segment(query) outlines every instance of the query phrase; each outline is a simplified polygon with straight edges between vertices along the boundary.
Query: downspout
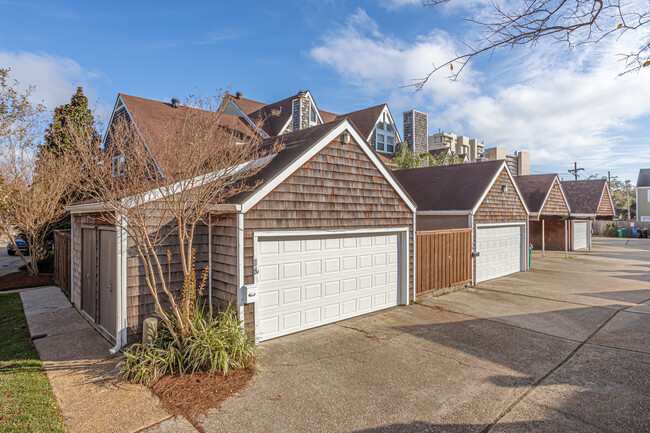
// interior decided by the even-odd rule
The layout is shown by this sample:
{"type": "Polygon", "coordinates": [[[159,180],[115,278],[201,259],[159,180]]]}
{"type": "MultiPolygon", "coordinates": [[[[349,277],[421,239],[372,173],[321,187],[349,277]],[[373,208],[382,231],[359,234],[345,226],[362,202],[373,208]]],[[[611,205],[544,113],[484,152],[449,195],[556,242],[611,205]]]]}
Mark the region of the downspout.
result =
{"type": "Polygon", "coordinates": [[[471,230],[472,235],[471,244],[471,285],[474,286],[476,285],[475,276],[475,264],[476,258],[474,254],[475,240],[476,233],[476,229],[473,222],[473,211],[468,216],[469,227],[471,230]]]}
{"type": "Polygon", "coordinates": [[[75,261],[73,255],[75,250],[74,245],[74,225],[75,215],[71,213],[71,219],[70,242],[70,292],[71,302],[74,306],[75,297],[74,296],[75,289],[74,284],[74,265],[73,265],[75,261]]]}
{"type": "Polygon", "coordinates": [[[126,301],[127,279],[127,242],[126,231],[124,228],[124,217],[115,215],[118,222],[116,229],[117,243],[117,264],[118,274],[117,278],[118,286],[118,293],[116,305],[116,323],[117,327],[116,334],[116,342],[115,346],[109,349],[110,354],[116,354],[126,342],[126,301]]]}
{"type": "Polygon", "coordinates": [[[212,213],[209,213],[208,218],[208,256],[209,264],[208,269],[209,267],[208,288],[208,298],[210,311],[212,311],[212,213]]]}
{"type": "MultiPolygon", "coordinates": [[[[414,211],[413,216],[413,273],[413,302],[417,301],[417,293],[416,289],[417,279],[417,247],[416,240],[417,236],[416,231],[416,214],[414,211]]],[[[411,252],[407,252],[408,255],[411,252]]]]}

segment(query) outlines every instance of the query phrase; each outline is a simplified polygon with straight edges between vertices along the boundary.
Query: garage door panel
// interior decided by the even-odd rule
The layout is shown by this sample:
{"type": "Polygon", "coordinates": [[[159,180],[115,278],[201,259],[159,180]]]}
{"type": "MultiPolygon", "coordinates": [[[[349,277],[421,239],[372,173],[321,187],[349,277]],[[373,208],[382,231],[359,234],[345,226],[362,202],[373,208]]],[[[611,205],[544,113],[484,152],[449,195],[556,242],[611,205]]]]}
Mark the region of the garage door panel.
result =
{"type": "Polygon", "coordinates": [[[511,226],[491,226],[478,227],[476,233],[476,244],[479,255],[476,260],[476,278],[477,282],[485,281],[491,279],[496,278],[520,271],[522,262],[522,249],[525,243],[522,225],[513,225],[511,226]]]}
{"type": "Polygon", "coordinates": [[[589,225],[587,221],[575,221],[573,224],[573,249],[576,250],[580,249],[587,248],[588,244],[587,241],[587,233],[589,225]]]}
{"type": "Polygon", "coordinates": [[[257,307],[259,336],[262,340],[321,325],[398,304],[398,281],[399,247],[398,234],[350,237],[329,237],[318,239],[260,239],[258,252],[258,302],[257,307]]]}

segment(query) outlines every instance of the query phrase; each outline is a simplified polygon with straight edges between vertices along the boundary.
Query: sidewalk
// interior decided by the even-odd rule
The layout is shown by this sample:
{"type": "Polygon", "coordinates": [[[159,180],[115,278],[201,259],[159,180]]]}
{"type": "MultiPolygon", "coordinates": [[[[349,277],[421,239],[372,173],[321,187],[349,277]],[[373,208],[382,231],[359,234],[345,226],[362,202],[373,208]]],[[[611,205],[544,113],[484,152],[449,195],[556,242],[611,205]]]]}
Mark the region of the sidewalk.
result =
{"type": "Polygon", "coordinates": [[[22,291],[20,295],[31,335],[47,334],[48,336],[33,340],[42,361],[67,428],[70,433],[98,431],[105,432],[136,432],[148,428],[153,432],[197,432],[185,418],[172,418],[161,406],[158,399],[145,387],[122,381],[116,375],[119,355],[109,355],[110,344],[92,327],[70,303],[58,287],[50,286],[44,288],[22,291]]]}

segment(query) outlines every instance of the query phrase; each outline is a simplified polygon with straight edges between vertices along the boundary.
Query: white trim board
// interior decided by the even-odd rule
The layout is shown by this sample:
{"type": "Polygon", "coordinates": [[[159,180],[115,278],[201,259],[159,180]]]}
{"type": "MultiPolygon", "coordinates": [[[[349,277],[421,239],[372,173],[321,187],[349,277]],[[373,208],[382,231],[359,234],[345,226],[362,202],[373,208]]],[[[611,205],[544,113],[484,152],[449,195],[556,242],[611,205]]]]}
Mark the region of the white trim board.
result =
{"type": "Polygon", "coordinates": [[[499,177],[504,168],[511,182],[518,197],[524,208],[527,215],[531,214],[524,199],[518,188],[516,183],[507,165],[505,159],[501,165],[497,172],[490,183],[481,196],[474,208],[472,209],[471,213],[475,214],[478,210],[488,194],[490,190],[493,186],[499,177]]]}
{"type": "Polygon", "coordinates": [[[416,211],[416,206],[410,197],[385,166],[379,159],[379,157],[349,120],[345,119],[336,127],[308,149],[292,163],[262,187],[256,191],[243,202],[241,211],[245,213],[255,206],[261,200],[326,146],[345,131],[349,132],[376,167],[384,176],[413,213],[416,211]]]}

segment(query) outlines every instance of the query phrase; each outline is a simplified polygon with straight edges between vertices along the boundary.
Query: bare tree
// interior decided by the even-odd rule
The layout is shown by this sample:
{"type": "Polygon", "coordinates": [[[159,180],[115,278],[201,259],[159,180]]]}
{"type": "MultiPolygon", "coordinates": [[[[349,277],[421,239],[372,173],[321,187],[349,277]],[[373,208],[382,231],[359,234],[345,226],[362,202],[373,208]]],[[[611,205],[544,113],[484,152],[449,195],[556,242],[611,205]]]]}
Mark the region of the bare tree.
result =
{"type": "Polygon", "coordinates": [[[34,147],[30,146],[6,153],[0,162],[0,177],[4,181],[1,186],[3,194],[0,210],[0,232],[7,236],[14,245],[15,250],[27,267],[32,276],[39,275],[38,262],[48,254],[45,239],[52,229],[68,212],[63,207],[72,201],[75,192],[74,187],[79,176],[78,159],[72,154],[55,154],[46,150],[37,151],[34,147]],[[14,233],[19,232],[28,242],[30,257],[29,262],[16,245],[14,233]]]}
{"type": "MultiPolygon", "coordinates": [[[[550,40],[566,44],[570,50],[580,45],[601,43],[608,38],[619,38],[629,32],[634,32],[639,30],[650,22],[650,2],[643,0],[627,2],[623,0],[526,0],[507,4],[492,2],[490,12],[487,18],[470,18],[466,20],[483,28],[481,40],[475,44],[463,42],[467,50],[436,66],[425,76],[417,80],[415,87],[420,91],[433,74],[441,70],[451,70],[450,80],[455,81],[472,59],[483,54],[491,55],[498,49],[525,46],[535,47],[541,40],[550,40]]],[[[640,35],[644,38],[635,50],[628,53],[619,53],[619,59],[625,63],[625,70],[622,74],[637,72],[650,65],[650,41],[645,33],[640,35]]],[[[434,7],[453,2],[458,0],[423,0],[424,7],[434,7]]]]}
{"type": "Polygon", "coordinates": [[[73,158],[63,157],[57,162],[52,154],[46,151],[40,152],[38,148],[38,142],[43,133],[45,106],[32,102],[34,87],[30,86],[21,91],[18,81],[11,82],[8,69],[0,69],[0,232],[8,238],[32,275],[38,275],[37,262],[47,254],[43,239],[51,229],[65,214],[63,207],[71,195],[71,187],[74,177],[78,172],[73,167],[75,163],[73,158]],[[25,237],[29,245],[31,258],[29,262],[16,245],[15,236],[18,232],[25,237]]]}
{"type": "Polygon", "coordinates": [[[156,311],[169,330],[179,348],[183,350],[185,339],[191,332],[190,318],[198,293],[194,258],[196,233],[199,227],[207,223],[207,216],[216,205],[224,204],[232,196],[255,187],[256,183],[250,180],[280,148],[278,144],[265,146],[255,128],[246,128],[232,116],[225,115],[222,97],[206,98],[196,96],[189,99],[175,110],[165,124],[154,130],[138,130],[128,118],[117,116],[109,127],[103,148],[97,149],[92,143],[92,137],[82,131],[71,131],[83,165],[84,178],[81,184],[85,192],[103,205],[105,211],[102,218],[123,228],[129,237],[129,245],[136,251],[143,268],[147,287],[153,298],[156,311]],[[171,265],[179,262],[182,268],[183,282],[173,281],[169,270],[171,265]],[[163,310],[166,305],[170,307],[175,324],[163,310]],[[142,133],[151,147],[143,140],[142,133]]]}

